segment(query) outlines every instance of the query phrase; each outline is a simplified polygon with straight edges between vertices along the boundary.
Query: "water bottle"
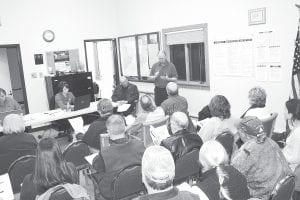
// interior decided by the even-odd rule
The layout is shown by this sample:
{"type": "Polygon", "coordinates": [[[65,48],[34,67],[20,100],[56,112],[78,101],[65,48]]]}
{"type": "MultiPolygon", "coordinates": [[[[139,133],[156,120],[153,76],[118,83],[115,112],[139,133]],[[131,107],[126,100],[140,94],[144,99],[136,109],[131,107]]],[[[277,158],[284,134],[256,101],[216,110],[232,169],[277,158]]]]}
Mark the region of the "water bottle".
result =
{"type": "Polygon", "coordinates": [[[67,109],[65,110],[70,111],[71,111],[70,100],[70,98],[67,103],[67,109]]]}

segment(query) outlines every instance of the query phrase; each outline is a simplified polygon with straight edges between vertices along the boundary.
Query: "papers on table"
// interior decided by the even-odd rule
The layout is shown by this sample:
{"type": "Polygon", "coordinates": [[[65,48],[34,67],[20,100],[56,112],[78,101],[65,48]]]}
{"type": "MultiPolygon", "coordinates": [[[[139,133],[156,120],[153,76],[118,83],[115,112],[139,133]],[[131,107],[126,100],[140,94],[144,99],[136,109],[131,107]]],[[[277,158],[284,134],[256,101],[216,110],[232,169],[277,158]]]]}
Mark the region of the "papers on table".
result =
{"type": "Polygon", "coordinates": [[[77,118],[68,119],[68,120],[72,127],[75,133],[85,133],[84,126],[83,127],[84,123],[82,117],[75,117],[77,118]]]}
{"type": "Polygon", "coordinates": [[[14,198],[14,197],[11,184],[8,173],[5,174],[1,175],[0,176],[0,199],[7,200],[13,200],[14,198]]]}
{"type": "Polygon", "coordinates": [[[121,104],[123,105],[119,105],[117,111],[118,112],[124,112],[128,110],[131,105],[132,104],[121,104]]]}
{"type": "Polygon", "coordinates": [[[169,137],[170,136],[166,125],[162,125],[164,126],[160,126],[155,128],[152,126],[150,126],[150,135],[154,144],[160,144],[162,140],[163,140],[169,137]]]}
{"type": "Polygon", "coordinates": [[[92,165],[94,159],[98,154],[99,153],[95,153],[88,156],[85,156],[85,160],[91,165],[92,165]]]}

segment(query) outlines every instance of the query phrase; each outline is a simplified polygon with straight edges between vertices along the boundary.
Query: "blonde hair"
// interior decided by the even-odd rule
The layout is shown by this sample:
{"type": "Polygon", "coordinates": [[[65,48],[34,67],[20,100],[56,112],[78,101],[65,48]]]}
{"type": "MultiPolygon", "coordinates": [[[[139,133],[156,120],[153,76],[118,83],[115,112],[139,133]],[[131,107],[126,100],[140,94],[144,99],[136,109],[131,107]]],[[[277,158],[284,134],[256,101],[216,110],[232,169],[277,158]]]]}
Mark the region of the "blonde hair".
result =
{"type": "Polygon", "coordinates": [[[204,171],[206,171],[215,167],[217,167],[221,165],[221,164],[225,164],[228,163],[228,154],[227,154],[225,149],[219,142],[214,140],[210,140],[203,143],[202,147],[200,148],[199,155],[199,161],[203,167],[204,171]]]}
{"type": "Polygon", "coordinates": [[[21,115],[15,114],[10,114],[6,116],[3,121],[3,131],[5,134],[20,133],[24,132],[25,130],[25,124],[23,119],[21,115]]]}

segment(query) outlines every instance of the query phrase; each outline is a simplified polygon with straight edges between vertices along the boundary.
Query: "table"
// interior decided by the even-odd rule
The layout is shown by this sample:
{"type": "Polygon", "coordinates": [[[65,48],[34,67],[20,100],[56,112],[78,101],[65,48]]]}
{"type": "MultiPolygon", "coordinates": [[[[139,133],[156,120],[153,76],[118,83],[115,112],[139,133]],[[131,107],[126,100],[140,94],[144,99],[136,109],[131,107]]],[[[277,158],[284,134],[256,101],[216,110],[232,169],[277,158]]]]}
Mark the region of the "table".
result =
{"type": "MultiPolygon", "coordinates": [[[[87,114],[97,111],[97,103],[99,102],[91,102],[89,107],[80,110],[74,111],[65,111],[61,109],[59,109],[51,110],[39,113],[28,114],[23,116],[24,121],[26,127],[43,126],[57,120],[70,118],[87,114]]],[[[0,132],[2,132],[3,128],[4,127],[0,126],[0,132]]]]}

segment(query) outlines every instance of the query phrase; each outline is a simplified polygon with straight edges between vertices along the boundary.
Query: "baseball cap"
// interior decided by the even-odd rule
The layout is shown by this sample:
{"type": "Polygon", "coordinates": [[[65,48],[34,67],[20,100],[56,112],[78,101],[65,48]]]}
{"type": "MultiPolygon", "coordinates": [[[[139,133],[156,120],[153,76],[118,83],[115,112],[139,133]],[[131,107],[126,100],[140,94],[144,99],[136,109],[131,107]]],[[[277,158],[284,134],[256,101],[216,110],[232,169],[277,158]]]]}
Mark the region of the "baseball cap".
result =
{"type": "Polygon", "coordinates": [[[245,133],[249,135],[256,136],[261,133],[265,131],[263,130],[263,126],[262,122],[256,117],[252,116],[248,116],[244,118],[243,118],[238,126],[238,129],[242,130],[245,133]]]}

